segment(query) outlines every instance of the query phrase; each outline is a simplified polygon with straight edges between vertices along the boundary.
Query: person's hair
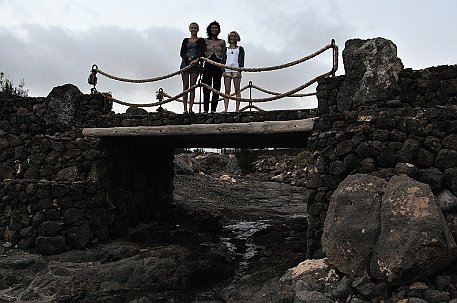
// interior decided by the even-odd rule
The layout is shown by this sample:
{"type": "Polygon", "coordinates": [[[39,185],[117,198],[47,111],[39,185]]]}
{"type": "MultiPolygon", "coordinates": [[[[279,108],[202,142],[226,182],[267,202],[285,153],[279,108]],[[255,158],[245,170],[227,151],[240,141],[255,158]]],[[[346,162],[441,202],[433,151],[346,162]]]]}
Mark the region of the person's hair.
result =
{"type": "Polygon", "coordinates": [[[231,34],[235,34],[236,38],[236,41],[239,42],[240,42],[240,35],[235,31],[233,31],[229,33],[227,37],[227,40],[230,44],[230,36],[231,34]]]}
{"type": "Polygon", "coordinates": [[[191,25],[196,25],[198,29],[199,27],[198,23],[194,22],[191,22],[189,25],[189,29],[191,25]]]}
{"type": "MultiPolygon", "coordinates": [[[[220,25],[217,21],[212,21],[214,22],[211,22],[208,26],[206,30],[207,32],[208,38],[211,38],[211,28],[214,24],[215,25],[218,27],[219,31],[219,33],[217,34],[219,34],[221,30],[220,25]]],[[[216,36],[217,38],[217,35],[216,36]]]]}

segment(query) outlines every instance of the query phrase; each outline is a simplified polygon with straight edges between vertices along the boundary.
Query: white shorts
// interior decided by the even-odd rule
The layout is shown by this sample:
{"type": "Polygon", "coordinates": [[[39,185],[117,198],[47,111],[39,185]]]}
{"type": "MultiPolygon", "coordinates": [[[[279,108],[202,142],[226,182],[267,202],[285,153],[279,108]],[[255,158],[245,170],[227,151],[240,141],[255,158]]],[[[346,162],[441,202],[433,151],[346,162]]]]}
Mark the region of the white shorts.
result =
{"type": "Polygon", "coordinates": [[[240,74],[237,72],[224,72],[223,75],[225,77],[229,77],[233,79],[236,78],[241,78],[241,74],[240,74]]]}

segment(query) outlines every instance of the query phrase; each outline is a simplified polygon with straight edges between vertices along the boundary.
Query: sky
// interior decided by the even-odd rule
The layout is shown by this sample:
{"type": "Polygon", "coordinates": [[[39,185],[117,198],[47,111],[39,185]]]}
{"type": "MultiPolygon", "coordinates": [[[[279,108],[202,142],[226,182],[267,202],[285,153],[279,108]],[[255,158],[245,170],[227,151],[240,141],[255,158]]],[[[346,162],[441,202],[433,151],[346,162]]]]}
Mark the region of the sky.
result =
{"type": "MultiPolygon", "coordinates": [[[[246,51],[245,67],[264,67],[287,63],[309,55],[327,45],[334,39],[339,47],[340,57],[337,75],[345,74],[341,53],[347,40],[356,38],[363,39],[383,37],[396,44],[399,57],[406,68],[421,69],[433,66],[457,64],[457,17],[457,0],[344,0],[271,0],[195,1],[173,0],[101,0],[95,1],[73,0],[0,0],[0,70],[17,86],[23,79],[31,97],[46,97],[53,88],[68,83],[74,84],[84,93],[90,93],[90,86],[87,81],[92,65],[96,64],[99,69],[119,77],[134,79],[144,79],[168,74],[179,70],[180,60],[179,51],[183,38],[189,37],[188,24],[196,21],[200,26],[199,37],[206,37],[206,27],[214,19],[221,24],[220,38],[226,39],[229,32],[235,30],[242,36],[239,43],[246,51]]],[[[288,69],[257,73],[243,72],[242,87],[251,82],[268,90],[281,93],[289,91],[330,70],[332,66],[332,53],[328,51],[318,57],[288,69]]],[[[114,81],[98,74],[98,91],[111,93],[114,98],[131,103],[151,103],[156,101],[156,91],[160,88],[172,96],[181,92],[182,87],[180,75],[158,82],[139,84],[114,81]]],[[[318,106],[315,97],[281,99],[273,102],[255,104],[265,110],[311,108],[318,106]]],[[[172,101],[164,106],[168,110],[182,113],[182,105],[172,101]]],[[[253,90],[252,98],[264,98],[270,96],[253,90]]],[[[114,105],[115,112],[125,112],[126,106],[114,105]]],[[[306,93],[315,91],[315,85],[301,91],[306,93]]],[[[249,89],[241,97],[249,98],[249,89]]],[[[147,111],[155,111],[157,107],[147,107],[147,111]]],[[[231,101],[229,111],[234,109],[234,101],[231,101]]],[[[218,112],[224,107],[220,103],[218,112]]]]}

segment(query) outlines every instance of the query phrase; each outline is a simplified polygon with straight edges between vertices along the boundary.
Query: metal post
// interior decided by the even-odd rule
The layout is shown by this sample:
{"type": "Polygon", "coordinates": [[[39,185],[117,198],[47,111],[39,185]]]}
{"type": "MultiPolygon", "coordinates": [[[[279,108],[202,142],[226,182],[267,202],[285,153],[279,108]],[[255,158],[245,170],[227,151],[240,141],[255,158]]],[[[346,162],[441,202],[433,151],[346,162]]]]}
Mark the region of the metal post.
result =
{"type": "Polygon", "coordinates": [[[161,89],[160,87],[156,94],[156,97],[159,102],[159,109],[156,110],[163,113],[163,109],[161,105],[162,105],[161,102],[163,101],[164,95],[162,87],[161,89]]]}
{"type": "MultiPolygon", "coordinates": [[[[249,99],[252,100],[252,81],[249,81],[249,99]]],[[[250,101],[249,104],[249,110],[252,111],[252,101],[250,101]]]]}
{"type": "Polygon", "coordinates": [[[198,81],[199,87],[199,113],[201,113],[202,98],[202,94],[201,79],[201,75],[200,73],[200,77],[198,81]]]}
{"type": "Polygon", "coordinates": [[[333,59],[332,76],[334,77],[336,73],[337,69],[338,61],[338,47],[337,47],[334,39],[332,39],[331,42],[333,53],[333,59]]]}
{"type": "Polygon", "coordinates": [[[91,88],[91,94],[93,94],[97,93],[96,85],[97,83],[97,78],[96,73],[97,75],[98,66],[95,64],[93,64],[91,71],[91,73],[88,78],[88,83],[91,85],[93,85],[93,88],[91,88]]]}

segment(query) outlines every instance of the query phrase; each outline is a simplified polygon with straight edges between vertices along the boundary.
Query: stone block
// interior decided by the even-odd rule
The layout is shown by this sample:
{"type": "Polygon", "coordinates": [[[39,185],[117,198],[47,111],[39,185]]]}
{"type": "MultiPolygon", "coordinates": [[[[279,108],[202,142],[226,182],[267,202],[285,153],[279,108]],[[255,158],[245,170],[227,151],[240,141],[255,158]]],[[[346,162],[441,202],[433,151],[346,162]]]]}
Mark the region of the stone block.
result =
{"type": "Polygon", "coordinates": [[[40,236],[36,238],[35,245],[37,252],[41,254],[50,255],[61,253],[65,250],[65,239],[63,236],[59,236],[49,237],[40,236]]]}
{"type": "Polygon", "coordinates": [[[89,222],[85,221],[71,227],[66,230],[66,239],[67,243],[70,247],[78,249],[82,249],[86,247],[90,242],[90,241],[93,236],[91,231],[89,222]]]}
{"type": "Polygon", "coordinates": [[[43,222],[38,226],[37,231],[38,236],[52,237],[55,236],[61,235],[64,227],[64,223],[63,222],[55,221],[47,221],[43,222]]]}

